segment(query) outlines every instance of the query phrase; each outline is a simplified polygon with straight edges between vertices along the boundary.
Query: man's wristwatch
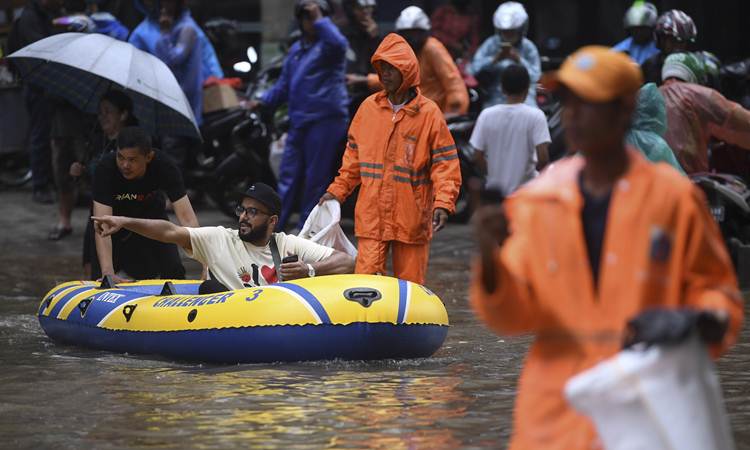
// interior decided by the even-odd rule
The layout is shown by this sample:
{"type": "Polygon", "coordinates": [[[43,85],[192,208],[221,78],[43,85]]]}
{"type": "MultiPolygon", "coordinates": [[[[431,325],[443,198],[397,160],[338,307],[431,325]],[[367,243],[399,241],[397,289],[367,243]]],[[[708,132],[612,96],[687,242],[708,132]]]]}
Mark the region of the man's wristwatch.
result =
{"type": "Polygon", "coordinates": [[[314,267],[310,264],[309,263],[307,264],[308,270],[308,276],[311,277],[315,277],[316,272],[315,271],[314,267]]]}

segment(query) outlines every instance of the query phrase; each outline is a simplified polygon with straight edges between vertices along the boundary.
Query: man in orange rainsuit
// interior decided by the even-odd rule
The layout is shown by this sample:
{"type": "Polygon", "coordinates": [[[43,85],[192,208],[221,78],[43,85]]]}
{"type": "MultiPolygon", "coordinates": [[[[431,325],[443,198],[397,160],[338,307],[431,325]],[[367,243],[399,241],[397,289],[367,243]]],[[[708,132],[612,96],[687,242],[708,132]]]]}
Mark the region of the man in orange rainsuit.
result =
{"type": "MultiPolygon", "coordinates": [[[[441,42],[430,35],[431,24],[429,18],[420,7],[410,6],[403,10],[397,19],[395,26],[396,32],[404,38],[418,57],[420,73],[420,84],[421,94],[435,102],[446,116],[453,116],[466,114],[469,106],[469,98],[467,88],[459,70],[449,52],[441,42]]],[[[383,88],[378,75],[370,73],[365,80],[372,91],[383,88]]]]}
{"type": "Polygon", "coordinates": [[[420,93],[419,63],[412,49],[402,37],[392,33],[382,41],[371,60],[385,89],[367,98],[361,105],[350,126],[347,145],[339,173],[320,201],[335,199],[342,203],[360,183],[361,185],[355,211],[355,233],[358,239],[358,252],[355,273],[385,274],[386,258],[389,247],[392,252],[393,269],[396,277],[423,284],[425,276],[432,233],[441,229],[454,209],[461,182],[457,148],[437,105],[420,93]]]}
{"type": "Polygon", "coordinates": [[[510,449],[601,449],[593,423],[570,408],[563,396],[564,383],[572,376],[619,352],[624,340],[654,344],[679,341],[696,328],[716,357],[736,341],[744,312],[732,265],[717,227],[707,209],[702,193],[668,164],[647,162],[636,150],[624,144],[642,77],[640,69],[625,56],[604,47],[585,47],[570,56],[548,84],[562,92],[564,126],[569,146],[581,152],[557,163],[502,204],[480,206],[475,215],[479,253],[471,289],[471,303],[480,317],[494,330],[508,334],[533,333],[536,338],[527,357],[518,388],[510,449]]]}

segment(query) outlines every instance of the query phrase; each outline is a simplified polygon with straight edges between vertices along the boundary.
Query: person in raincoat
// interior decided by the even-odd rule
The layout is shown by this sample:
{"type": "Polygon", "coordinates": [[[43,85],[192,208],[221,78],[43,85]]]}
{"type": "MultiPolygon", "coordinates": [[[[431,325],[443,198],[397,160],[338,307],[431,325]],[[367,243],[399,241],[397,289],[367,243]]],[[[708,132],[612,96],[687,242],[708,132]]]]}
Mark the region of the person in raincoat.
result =
{"type": "Polygon", "coordinates": [[[685,173],[676,158],[672,150],[663,137],[667,129],[667,122],[665,102],[656,84],[648,83],[639,90],[636,108],[631,128],[626,137],[626,142],[642,152],[649,161],[656,162],[664,162],[669,164],[681,173],[685,173]]]}
{"type": "Polygon", "coordinates": [[[740,105],[727,99],[717,91],[699,84],[705,81],[704,65],[696,55],[691,53],[676,53],[667,57],[662,68],[663,85],[659,88],[665,100],[668,128],[664,137],[682,166],[687,173],[707,172],[709,168],[708,151],[709,141],[712,137],[750,150],[750,113],[740,105]]]}
{"type": "MultiPolygon", "coordinates": [[[[407,41],[418,58],[420,71],[420,86],[421,94],[435,102],[447,117],[466,114],[469,106],[468,92],[460,72],[449,52],[441,42],[430,35],[431,24],[429,18],[421,8],[414,6],[409,6],[402,11],[396,21],[395,26],[396,31],[407,41]]],[[[382,85],[379,80],[378,74],[369,74],[367,81],[372,90],[382,89],[382,85]]]]}
{"type": "Polygon", "coordinates": [[[624,20],[624,27],[629,36],[624,40],[614,46],[613,50],[623,52],[627,54],[636,62],[640,65],[644,63],[649,58],[659,53],[654,36],[654,31],[658,16],[658,9],[651,3],[638,0],[627,10],[624,20]]]}
{"type": "Polygon", "coordinates": [[[536,107],[536,85],[541,75],[541,62],[538,50],[534,43],[525,37],[528,27],[529,17],[524,7],[518,2],[511,1],[501,4],[493,15],[493,24],[497,33],[484,41],[475,54],[469,67],[469,72],[488,88],[488,98],[484,103],[484,107],[505,103],[507,99],[503,92],[500,80],[503,69],[514,63],[522,64],[528,71],[531,83],[525,104],[536,107]]]}
{"type": "MultiPolygon", "coordinates": [[[[151,54],[155,54],[156,45],[159,40],[161,33],[159,21],[160,1],[156,0],[135,1],[136,8],[146,16],[132,32],[127,41],[137,48],[151,54]]],[[[208,38],[192,17],[188,9],[184,8],[177,22],[176,26],[183,22],[192,25],[196,30],[198,43],[201,53],[201,84],[211,76],[223,78],[224,74],[213,46],[208,38]]]]}
{"type": "Polygon", "coordinates": [[[389,248],[392,253],[393,269],[396,277],[422,284],[425,280],[431,235],[444,227],[448,214],[453,213],[461,182],[457,149],[440,110],[434,102],[421,94],[419,64],[411,47],[401,36],[391,33],[385,37],[371,60],[385,89],[367,98],[356,114],[349,129],[347,146],[339,173],[319,202],[334,199],[343,202],[357,186],[361,185],[355,211],[355,234],[359,240],[355,272],[363,274],[384,274],[389,248]]]}
{"type": "Polygon", "coordinates": [[[619,352],[623,344],[677,342],[697,329],[715,357],[735,342],[742,323],[743,305],[731,261],[700,189],[667,164],[652,164],[625,142],[643,75],[626,55],[602,46],[583,47],[568,58],[547,85],[562,92],[564,129],[571,148],[580,148],[580,154],[563,159],[501,204],[486,204],[475,211],[475,231],[479,250],[471,285],[471,303],[482,320],[502,334],[532,333],[535,337],[522,371],[515,407],[511,450],[534,449],[559,450],[600,448],[593,422],[573,410],[564,398],[563,388],[570,377],[619,352]]]}
{"type": "MultiPolygon", "coordinates": [[[[284,103],[288,103],[290,126],[281,163],[278,184],[278,192],[282,198],[282,210],[276,230],[284,231],[299,199],[300,206],[299,229],[303,228],[307,217],[327,187],[334,178],[346,137],[349,99],[345,80],[347,40],[328,16],[332,9],[326,0],[297,0],[295,14],[304,36],[292,45],[284,62],[280,77],[273,87],[263,95],[259,104],[271,110],[284,103]]],[[[250,109],[259,105],[254,102],[250,102],[250,109]]]]}

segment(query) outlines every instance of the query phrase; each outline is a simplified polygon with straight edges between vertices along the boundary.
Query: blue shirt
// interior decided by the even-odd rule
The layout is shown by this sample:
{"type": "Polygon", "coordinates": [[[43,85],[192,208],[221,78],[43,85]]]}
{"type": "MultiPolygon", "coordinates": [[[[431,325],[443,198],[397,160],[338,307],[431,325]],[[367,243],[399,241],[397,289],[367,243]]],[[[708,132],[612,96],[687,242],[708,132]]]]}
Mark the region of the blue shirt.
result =
{"type": "Polygon", "coordinates": [[[632,37],[629,37],[613,47],[613,50],[619,51],[627,53],[630,57],[640,65],[648,59],[659,52],[659,51],[654,40],[649,41],[649,43],[645,45],[639,45],[635,44],[632,37]]]}
{"type": "Polygon", "coordinates": [[[284,62],[280,77],[271,89],[265,93],[261,101],[272,109],[284,103],[288,103],[290,123],[293,126],[301,126],[317,120],[348,117],[348,109],[349,99],[345,81],[346,53],[349,44],[344,36],[327,16],[315,21],[316,40],[310,44],[299,40],[292,45],[284,62]]]}
{"type": "MultiPolygon", "coordinates": [[[[483,104],[485,108],[494,105],[507,103],[507,98],[502,91],[501,76],[503,69],[514,63],[512,59],[504,59],[493,63],[493,59],[500,52],[502,40],[499,35],[493,35],[485,40],[475,54],[469,66],[469,72],[475,76],[481,72],[485,72],[491,81],[488,91],[488,100],[483,104]]],[[[531,106],[537,106],[536,99],[536,85],[541,76],[541,60],[536,46],[528,38],[523,38],[516,46],[522,63],[529,73],[530,81],[530,88],[525,103],[531,106]]]]}

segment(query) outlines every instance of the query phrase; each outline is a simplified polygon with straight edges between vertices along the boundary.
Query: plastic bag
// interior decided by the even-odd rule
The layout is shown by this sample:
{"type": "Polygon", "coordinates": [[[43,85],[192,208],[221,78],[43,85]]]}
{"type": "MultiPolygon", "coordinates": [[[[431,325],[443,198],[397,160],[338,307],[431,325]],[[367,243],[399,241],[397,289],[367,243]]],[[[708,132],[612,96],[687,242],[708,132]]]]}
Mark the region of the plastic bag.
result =
{"type": "Polygon", "coordinates": [[[298,236],[325,246],[331,247],[335,249],[346,253],[354,257],[358,256],[356,248],[349,240],[339,225],[341,216],[339,201],[333,200],[329,200],[313,208],[298,236]]]}
{"type": "Polygon", "coordinates": [[[719,381],[705,345],[696,335],[681,344],[667,347],[655,346],[647,348],[637,346],[624,351],[588,370],[571,378],[566,384],[565,395],[573,407],[591,419],[595,425],[604,448],[608,450],[668,449],[681,450],[729,450],[735,448],[723,400],[719,381]]]}

